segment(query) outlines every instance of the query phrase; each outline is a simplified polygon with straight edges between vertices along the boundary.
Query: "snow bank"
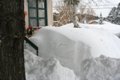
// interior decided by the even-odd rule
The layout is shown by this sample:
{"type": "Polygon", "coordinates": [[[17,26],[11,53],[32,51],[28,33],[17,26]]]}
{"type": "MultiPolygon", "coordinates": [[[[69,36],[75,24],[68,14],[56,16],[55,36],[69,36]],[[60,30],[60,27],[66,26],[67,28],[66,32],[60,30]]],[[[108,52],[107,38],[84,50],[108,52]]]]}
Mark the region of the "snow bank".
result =
{"type": "Polygon", "coordinates": [[[97,58],[87,59],[82,62],[82,67],[81,72],[82,72],[81,76],[81,80],[120,80],[120,66],[119,68],[120,64],[120,59],[111,58],[103,56],[101,56],[97,58]]]}
{"type": "Polygon", "coordinates": [[[114,34],[118,36],[120,35],[120,25],[113,24],[109,22],[104,21],[103,23],[105,23],[101,25],[99,24],[79,24],[83,27],[88,28],[97,28],[102,30],[106,30],[106,31],[114,34]]]}
{"type": "Polygon", "coordinates": [[[25,63],[26,75],[26,79],[29,80],[120,80],[120,59],[111,58],[103,56],[103,55],[99,57],[95,58],[85,59],[86,60],[82,61],[81,68],[81,73],[82,74],[78,75],[80,79],[77,78],[72,70],[66,68],[61,66],[58,60],[52,58],[47,60],[41,58],[34,55],[34,54],[27,50],[25,50],[25,63]]]}
{"type": "Polygon", "coordinates": [[[38,47],[39,45],[39,56],[40,56],[47,59],[51,57],[57,58],[61,63],[64,66],[74,70],[76,74],[80,75],[79,74],[81,73],[80,69],[82,61],[84,61],[86,59],[100,57],[98,56],[103,55],[109,57],[116,58],[120,58],[120,42],[119,38],[112,34],[106,32],[106,31],[99,29],[88,29],[82,28],[78,29],[72,28],[50,28],[46,27],[39,30],[31,39],[38,47]]]}
{"type": "MultiPolygon", "coordinates": [[[[95,28],[102,30],[106,30],[104,31],[109,32],[118,36],[119,38],[120,36],[120,25],[113,24],[109,22],[104,21],[102,25],[98,24],[87,24],[79,23],[80,27],[84,28],[88,28],[95,29],[93,28],[97,29],[95,28]]],[[[72,28],[73,28],[73,24],[71,24],[73,23],[67,24],[65,25],[60,27],[67,28],[69,28],[67,27],[72,28]]]]}
{"type": "Polygon", "coordinates": [[[73,71],[67,68],[61,66],[61,65],[58,60],[52,58],[47,60],[41,58],[34,55],[34,54],[27,50],[25,50],[25,63],[26,75],[26,79],[29,80],[78,80],[73,71]]]}

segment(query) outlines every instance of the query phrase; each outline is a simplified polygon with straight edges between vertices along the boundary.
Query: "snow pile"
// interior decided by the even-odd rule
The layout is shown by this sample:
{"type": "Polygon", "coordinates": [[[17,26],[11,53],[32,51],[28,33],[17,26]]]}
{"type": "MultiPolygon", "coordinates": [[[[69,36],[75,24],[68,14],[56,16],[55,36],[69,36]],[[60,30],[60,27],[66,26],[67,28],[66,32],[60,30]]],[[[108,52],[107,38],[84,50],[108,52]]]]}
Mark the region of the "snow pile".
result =
{"type": "Polygon", "coordinates": [[[72,28],[50,28],[46,27],[39,30],[31,39],[38,47],[39,45],[39,56],[44,57],[42,58],[48,59],[52,57],[53,57],[59,60],[62,65],[71,69],[74,70],[77,75],[79,75],[81,72],[81,63],[86,59],[100,57],[98,56],[103,55],[107,57],[120,58],[120,39],[114,35],[105,31],[105,30],[89,28],[85,29],[86,28],[78,28],[80,29],[72,28]]]}
{"type": "Polygon", "coordinates": [[[67,68],[61,66],[61,65],[58,60],[57,60],[53,58],[46,60],[36,56],[34,54],[27,50],[25,50],[25,62],[26,76],[27,80],[78,80],[73,71],[67,68]]]}
{"type": "Polygon", "coordinates": [[[31,53],[32,49],[28,48],[31,51],[25,50],[25,63],[27,80],[120,80],[120,67],[119,69],[120,63],[120,39],[113,34],[118,34],[120,31],[119,26],[106,22],[105,21],[103,25],[96,25],[90,24],[92,25],[85,24],[81,24],[82,28],[68,28],[73,26],[71,25],[73,24],[68,24],[62,27],[58,28],[49,28],[51,27],[42,28],[32,37],[29,39],[32,41],[39,47],[39,57],[36,56],[31,53]],[[78,77],[75,76],[76,73],[78,77]],[[63,66],[60,65],[62,64],[63,66]],[[80,79],[77,78],[79,77],[80,79]]]}
{"type": "Polygon", "coordinates": [[[109,22],[104,21],[102,25],[98,24],[81,24],[80,23],[81,27],[86,28],[96,28],[102,30],[106,30],[104,31],[112,33],[118,36],[120,33],[120,26],[115,24],[113,24],[109,22]]]}
{"type": "Polygon", "coordinates": [[[47,60],[45,60],[41,58],[36,56],[32,53],[27,50],[25,50],[25,61],[26,75],[26,79],[29,80],[120,80],[120,59],[111,58],[103,56],[103,55],[99,57],[95,58],[85,59],[86,60],[82,61],[81,68],[81,74],[77,76],[81,79],[79,79],[77,78],[72,70],[69,69],[61,66],[58,60],[52,58],[47,60]]]}
{"type": "MultiPolygon", "coordinates": [[[[80,27],[84,28],[97,29],[103,30],[107,32],[109,32],[118,36],[119,38],[120,34],[120,25],[113,24],[109,22],[105,21],[104,20],[102,25],[98,24],[87,24],[79,23],[80,27]]],[[[66,25],[60,27],[67,28],[73,28],[73,24],[71,23],[70,24],[66,24],[66,25]]],[[[96,21],[98,22],[97,19],[96,21]]]]}
{"type": "Polygon", "coordinates": [[[111,58],[103,56],[100,56],[100,57],[92,59],[86,59],[86,60],[82,62],[82,67],[81,72],[82,72],[81,76],[81,80],[120,80],[120,66],[119,68],[120,64],[120,59],[111,58]]]}

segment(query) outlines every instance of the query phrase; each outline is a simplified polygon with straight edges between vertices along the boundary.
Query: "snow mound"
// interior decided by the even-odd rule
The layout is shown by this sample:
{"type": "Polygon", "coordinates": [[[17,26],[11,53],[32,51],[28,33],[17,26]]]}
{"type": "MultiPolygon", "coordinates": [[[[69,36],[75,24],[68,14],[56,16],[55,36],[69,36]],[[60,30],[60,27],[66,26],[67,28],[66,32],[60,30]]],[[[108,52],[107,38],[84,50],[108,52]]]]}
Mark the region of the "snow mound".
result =
{"type": "Polygon", "coordinates": [[[53,58],[46,60],[36,56],[34,54],[27,50],[25,50],[25,62],[26,76],[27,80],[78,80],[78,79],[75,75],[73,71],[67,68],[61,66],[61,65],[57,59],[53,58]]]}
{"type": "Polygon", "coordinates": [[[120,33],[120,26],[115,24],[113,24],[109,22],[104,21],[103,23],[105,23],[101,25],[99,24],[79,24],[83,27],[88,28],[95,28],[103,30],[107,30],[105,31],[108,32],[112,33],[116,35],[119,35],[120,33]]]}
{"type": "Polygon", "coordinates": [[[57,58],[61,63],[62,65],[71,69],[75,71],[75,73],[79,75],[80,73],[80,69],[82,61],[84,61],[86,59],[100,57],[98,56],[103,55],[107,57],[118,58],[120,58],[120,39],[114,35],[103,30],[99,29],[92,29],[78,28],[80,29],[72,28],[51,28],[47,27],[39,30],[31,39],[39,48],[39,56],[40,56],[47,59],[51,57],[57,58]]]}
{"type": "Polygon", "coordinates": [[[58,60],[57,60],[53,58],[46,60],[36,56],[34,54],[27,50],[25,50],[25,63],[26,75],[26,79],[29,80],[120,80],[120,59],[110,58],[111,57],[106,57],[102,55],[100,57],[94,58],[84,59],[86,60],[82,61],[81,66],[81,74],[77,76],[79,76],[79,78],[75,76],[74,72],[71,70],[67,68],[61,66],[58,60]]]}
{"type": "Polygon", "coordinates": [[[81,76],[81,80],[120,80],[120,66],[119,68],[120,64],[120,59],[118,59],[106,57],[102,55],[103,56],[101,56],[97,58],[87,59],[82,62],[82,67],[81,72],[82,72],[81,76]]]}
{"type": "MultiPolygon", "coordinates": [[[[102,25],[98,24],[87,24],[79,23],[80,27],[85,28],[89,28],[94,29],[95,28],[106,31],[107,32],[109,32],[116,35],[116,36],[120,37],[120,25],[115,24],[105,21],[104,20],[102,25]]],[[[67,28],[73,28],[74,27],[72,23],[69,24],[67,24],[60,27],[67,28]]]]}

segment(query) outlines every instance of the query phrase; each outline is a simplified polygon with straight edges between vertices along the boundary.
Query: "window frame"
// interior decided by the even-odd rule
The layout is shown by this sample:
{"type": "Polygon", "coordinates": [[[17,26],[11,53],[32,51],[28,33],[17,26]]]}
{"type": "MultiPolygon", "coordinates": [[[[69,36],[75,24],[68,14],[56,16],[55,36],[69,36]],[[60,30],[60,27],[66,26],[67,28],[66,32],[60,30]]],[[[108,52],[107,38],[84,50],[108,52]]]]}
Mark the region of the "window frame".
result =
{"type": "Polygon", "coordinates": [[[33,27],[30,20],[33,19],[35,19],[37,24],[36,23],[36,27],[43,26],[47,26],[48,25],[47,14],[47,0],[44,0],[44,8],[40,8],[38,4],[38,0],[36,0],[36,7],[31,7],[30,4],[29,0],[28,1],[28,12],[29,22],[29,26],[32,26],[33,27]],[[35,10],[36,10],[36,17],[31,17],[30,14],[30,9],[35,10]],[[44,10],[44,14],[45,12],[44,17],[39,17],[39,10],[44,10]],[[39,20],[43,20],[44,18],[44,25],[40,25],[39,22],[39,20]]]}

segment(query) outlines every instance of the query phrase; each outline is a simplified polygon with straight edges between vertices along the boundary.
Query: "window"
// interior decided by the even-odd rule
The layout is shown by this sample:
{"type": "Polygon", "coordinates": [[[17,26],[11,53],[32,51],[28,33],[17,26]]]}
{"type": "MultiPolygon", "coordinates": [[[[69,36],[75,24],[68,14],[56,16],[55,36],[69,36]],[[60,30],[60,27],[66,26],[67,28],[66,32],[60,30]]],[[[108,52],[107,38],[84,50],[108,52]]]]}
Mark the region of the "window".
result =
{"type": "Polygon", "coordinates": [[[36,0],[29,0],[29,7],[36,7],[36,0]]]}
{"type": "Polygon", "coordinates": [[[45,8],[44,1],[40,2],[42,1],[38,1],[38,7],[41,8],[45,8]]]}
{"type": "Polygon", "coordinates": [[[37,23],[36,19],[30,19],[30,22],[32,26],[33,27],[38,26],[36,25],[37,23]]]}
{"type": "Polygon", "coordinates": [[[32,9],[28,10],[30,11],[30,17],[37,17],[36,10],[37,9],[32,9]]]}
{"type": "Polygon", "coordinates": [[[39,17],[45,17],[45,10],[39,10],[39,17]]]}
{"type": "Polygon", "coordinates": [[[39,19],[39,23],[41,26],[45,26],[45,25],[44,22],[45,24],[45,19],[39,19]]]}
{"type": "Polygon", "coordinates": [[[43,26],[47,26],[47,4],[46,0],[41,1],[37,0],[28,0],[28,4],[29,14],[29,25],[33,27],[43,26]]]}

